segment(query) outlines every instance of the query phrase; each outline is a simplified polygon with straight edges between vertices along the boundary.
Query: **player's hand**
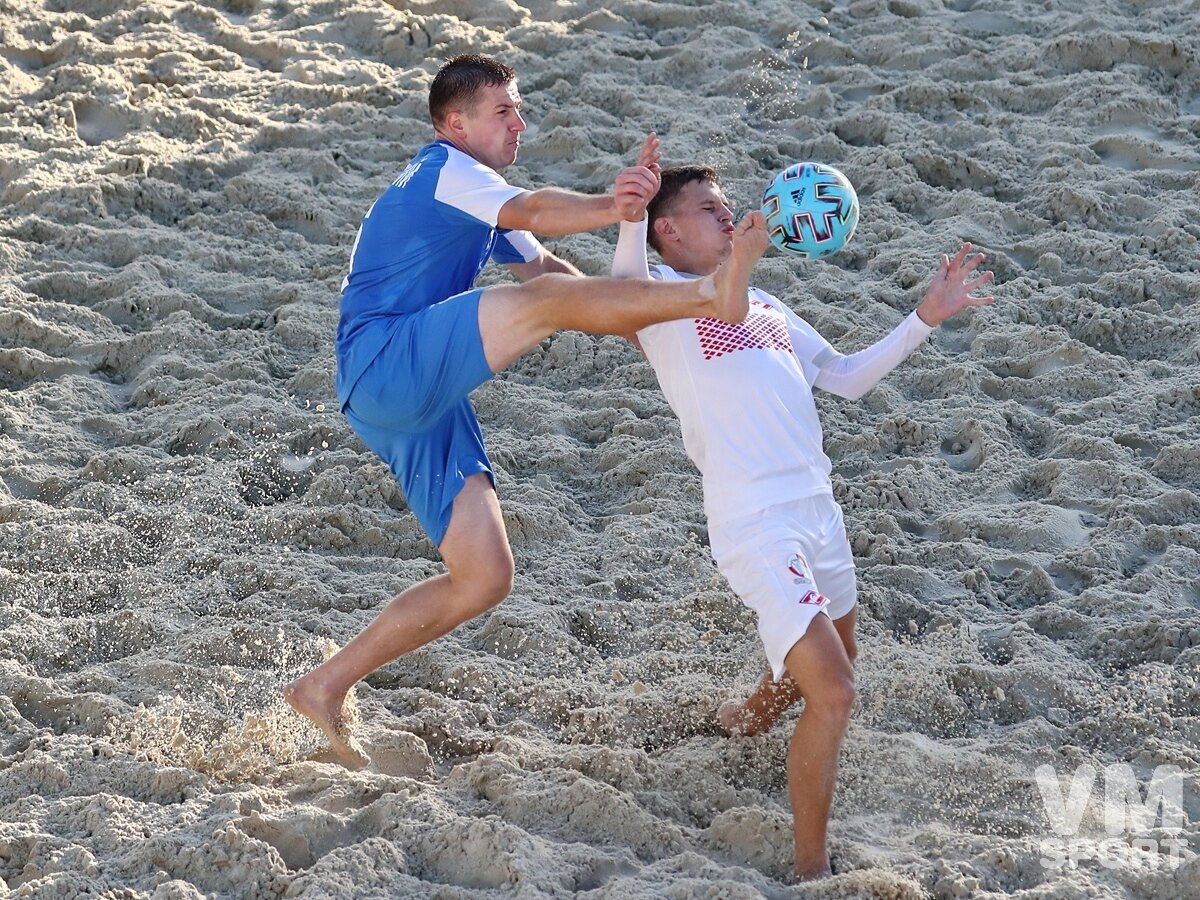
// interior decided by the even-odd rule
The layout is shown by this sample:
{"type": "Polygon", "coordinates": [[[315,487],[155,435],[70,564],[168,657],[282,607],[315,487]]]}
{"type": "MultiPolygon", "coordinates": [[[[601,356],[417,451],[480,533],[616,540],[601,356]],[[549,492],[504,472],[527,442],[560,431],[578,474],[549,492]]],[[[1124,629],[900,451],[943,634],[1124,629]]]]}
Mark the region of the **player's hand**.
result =
{"type": "Polygon", "coordinates": [[[974,274],[984,260],[983,254],[971,255],[972,246],[969,242],[964,244],[953,260],[943,254],[938,272],[917,308],[917,314],[927,325],[936,326],[966,308],[990,305],[994,302],[994,296],[973,296],[973,292],[993,281],[994,273],[987,270],[978,275],[974,274]]]}
{"type": "Polygon", "coordinates": [[[639,153],[637,164],[621,171],[616,178],[614,191],[616,207],[622,219],[629,221],[639,221],[644,218],[647,206],[657,193],[660,185],[661,168],[659,162],[661,155],[659,148],[660,143],[656,134],[651,132],[644,141],[639,153]]]}
{"type": "Polygon", "coordinates": [[[660,161],[661,157],[660,146],[660,140],[655,132],[650,132],[645,139],[639,151],[639,157],[636,165],[650,169],[657,178],[661,174],[660,161]]]}
{"type": "Polygon", "coordinates": [[[749,212],[736,224],[734,232],[734,246],[748,248],[748,252],[756,259],[762,256],[770,245],[770,239],[764,214],[758,208],[749,212]]]}

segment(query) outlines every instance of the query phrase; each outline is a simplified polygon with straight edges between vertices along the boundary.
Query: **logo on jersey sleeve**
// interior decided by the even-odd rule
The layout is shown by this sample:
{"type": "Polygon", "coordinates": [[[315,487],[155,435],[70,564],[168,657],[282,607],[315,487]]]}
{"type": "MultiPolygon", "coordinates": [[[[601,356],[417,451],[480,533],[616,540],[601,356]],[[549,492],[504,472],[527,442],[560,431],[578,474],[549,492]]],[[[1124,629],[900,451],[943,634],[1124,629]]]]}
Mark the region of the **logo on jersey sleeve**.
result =
{"type": "Polygon", "coordinates": [[[758,349],[774,349],[789,353],[794,352],[786,325],[781,316],[769,306],[755,299],[751,299],[750,310],[746,318],[740,323],[727,323],[712,317],[695,319],[695,326],[705,361],[741,350],[758,349]]]}
{"type": "Polygon", "coordinates": [[[398,188],[404,188],[415,175],[423,163],[418,161],[409,164],[401,174],[392,184],[398,188]]]}

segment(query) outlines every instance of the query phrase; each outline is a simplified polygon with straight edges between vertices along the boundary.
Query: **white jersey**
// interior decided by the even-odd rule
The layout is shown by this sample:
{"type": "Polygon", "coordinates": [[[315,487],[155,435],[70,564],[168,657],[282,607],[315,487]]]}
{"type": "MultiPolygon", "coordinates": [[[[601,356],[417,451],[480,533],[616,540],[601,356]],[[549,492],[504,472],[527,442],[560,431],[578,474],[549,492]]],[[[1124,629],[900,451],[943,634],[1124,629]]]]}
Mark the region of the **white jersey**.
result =
{"type": "MultiPolygon", "coordinates": [[[[676,320],[644,328],[636,334],[671,407],[680,420],[685,449],[702,474],[706,514],[710,525],[746,516],[773,505],[832,492],[831,463],[823,448],[822,432],[813,395],[816,386],[850,397],[861,396],[924,339],[932,330],[913,313],[883,341],[853,356],[843,356],[809,325],[774,296],[751,287],[749,312],[743,323],[729,324],[713,318],[676,320]]],[[[650,269],[651,276],[664,281],[692,278],[661,264],[650,269]]]]}
{"type": "MultiPolygon", "coordinates": [[[[732,325],[713,318],[676,320],[647,327],[636,334],[668,401],[680,420],[685,449],[703,476],[705,511],[710,524],[752,513],[773,504],[831,492],[831,464],[822,447],[822,434],[811,386],[817,372],[816,358],[831,347],[817,332],[785,308],[776,298],[758,289],[750,289],[750,310],[744,322],[732,325]]],[[[686,277],[661,264],[650,269],[653,278],[682,281],[686,277]]]]}

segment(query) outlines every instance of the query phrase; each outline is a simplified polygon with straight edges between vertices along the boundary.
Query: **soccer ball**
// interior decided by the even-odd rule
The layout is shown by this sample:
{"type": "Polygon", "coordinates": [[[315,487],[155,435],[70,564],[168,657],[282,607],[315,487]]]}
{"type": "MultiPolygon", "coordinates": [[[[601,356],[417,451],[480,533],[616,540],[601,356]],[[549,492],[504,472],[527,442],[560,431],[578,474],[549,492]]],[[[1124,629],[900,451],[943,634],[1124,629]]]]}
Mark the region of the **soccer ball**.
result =
{"type": "Polygon", "coordinates": [[[791,166],[776,175],[763,194],[761,209],[765,217],[771,241],[786,253],[807,259],[824,257],[841,249],[851,239],[859,218],[859,204],[855,190],[846,176],[832,166],[813,162],[803,162],[791,166]]]}

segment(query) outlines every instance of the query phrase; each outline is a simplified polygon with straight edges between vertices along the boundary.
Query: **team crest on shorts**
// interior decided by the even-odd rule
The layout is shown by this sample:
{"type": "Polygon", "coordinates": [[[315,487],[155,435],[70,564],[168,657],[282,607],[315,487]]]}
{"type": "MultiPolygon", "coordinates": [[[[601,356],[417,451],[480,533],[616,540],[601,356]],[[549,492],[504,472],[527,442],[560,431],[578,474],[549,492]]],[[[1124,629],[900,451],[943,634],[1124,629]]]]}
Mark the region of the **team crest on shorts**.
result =
{"type": "Polygon", "coordinates": [[[811,580],[808,570],[807,562],[801,554],[795,554],[789,559],[787,569],[795,576],[794,583],[798,584],[807,581],[811,580]]]}
{"type": "Polygon", "coordinates": [[[829,599],[814,590],[811,590],[806,592],[799,602],[806,605],[824,606],[829,603],[829,599]]]}
{"type": "MultiPolygon", "coordinates": [[[[811,585],[813,582],[808,570],[807,560],[798,552],[789,559],[787,569],[794,576],[793,583],[799,585],[811,585]]],[[[829,603],[828,599],[817,591],[810,589],[805,592],[798,602],[807,605],[823,606],[829,603]]]]}

